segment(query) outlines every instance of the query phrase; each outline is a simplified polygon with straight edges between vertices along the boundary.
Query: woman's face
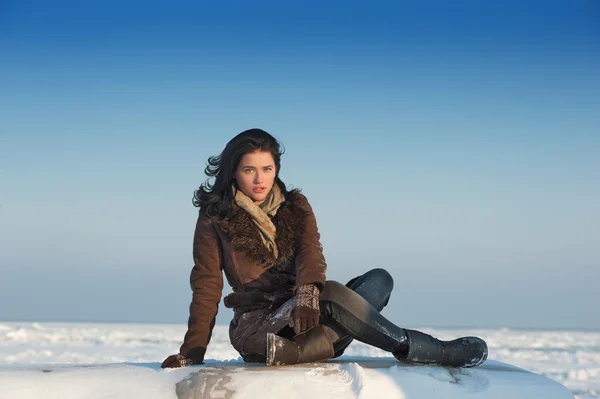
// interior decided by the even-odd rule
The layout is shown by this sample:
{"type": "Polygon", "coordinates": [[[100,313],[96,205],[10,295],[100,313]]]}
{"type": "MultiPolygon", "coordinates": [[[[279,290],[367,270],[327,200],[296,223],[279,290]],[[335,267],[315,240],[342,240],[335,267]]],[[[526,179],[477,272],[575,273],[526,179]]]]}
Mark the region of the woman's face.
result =
{"type": "Polygon", "coordinates": [[[275,163],[272,154],[269,152],[258,151],[243,155],[235,172],[233,177],[237,182],[239,188],[243,193],[254,201],[259,202],[264,200],[270,192],[274,183],[276,175],[275,163]]]}

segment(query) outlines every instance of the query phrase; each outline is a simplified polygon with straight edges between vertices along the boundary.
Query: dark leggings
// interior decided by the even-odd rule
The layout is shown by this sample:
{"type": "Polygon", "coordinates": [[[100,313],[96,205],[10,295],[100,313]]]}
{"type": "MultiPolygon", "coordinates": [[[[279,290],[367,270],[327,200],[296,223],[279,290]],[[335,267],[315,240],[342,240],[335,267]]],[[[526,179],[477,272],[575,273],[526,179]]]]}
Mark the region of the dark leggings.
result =
{"type": "Polygon", "coordinates": [[[320,297],[321,323],[329,327],[337,334],[338,338],[334,343],[335,357],[341,355],[345,349],[354,339],[390,352],[406,350],[407,339],[404,329],[397,326],[379,313],[388,302],[393,286],[393,280],[390,274],[384,269],[374,269],[358,277],[353,279],[345,285],[335,281],[327,281],[323,292],[320,297]]]}

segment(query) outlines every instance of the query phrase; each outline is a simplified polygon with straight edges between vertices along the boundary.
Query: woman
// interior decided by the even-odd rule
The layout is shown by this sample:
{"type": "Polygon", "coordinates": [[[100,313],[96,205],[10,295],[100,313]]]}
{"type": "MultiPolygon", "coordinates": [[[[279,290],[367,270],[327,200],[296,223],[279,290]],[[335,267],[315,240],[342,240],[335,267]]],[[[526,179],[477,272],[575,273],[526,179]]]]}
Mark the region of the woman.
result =
{"type": "Polygon", "coordinates": [[[234,137],[219,156],[209,158],[205,173],[216,180],[212,183],[206,182],[195,192],[194,205],[200,208],[193,244],[194,265],[190,279],[193,294],[187,331],[179,354],[168,356],[161,367],[178,367],[202,363],[209,343],[222,293],[224,272],[233,292],[224,298],[224,305],[235,310],[229,333],[232,345],[247,362],[262,362],[268,365],[284,365],[326,360],[341,355],[353,338],[390,352],[401,362],[460,367],[472,367],[482,364],[487,357],[487,344],[479,338],[467,337],[448,342],[441,341],[421,332],[397,327],[379,313],[387,303],[393,287],[392,277],[384,269],[374,269],[352,280],[346,285],[326,280],[326,267],[315,216],[305,196],[297,190],[288,191],[279,177],[281,152],[279,144],[271,135],[261,129],[250,129],[234,137]]]}

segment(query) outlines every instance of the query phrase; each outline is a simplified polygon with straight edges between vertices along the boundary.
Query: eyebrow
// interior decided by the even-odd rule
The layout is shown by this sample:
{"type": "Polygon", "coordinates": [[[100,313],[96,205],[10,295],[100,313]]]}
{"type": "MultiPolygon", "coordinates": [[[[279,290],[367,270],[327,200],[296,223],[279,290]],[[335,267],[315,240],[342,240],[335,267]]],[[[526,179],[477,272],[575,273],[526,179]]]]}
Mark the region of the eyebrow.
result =
{"type": "MultiPolygon", "coordinates": [[[[247,168],[252,169],[256,169],[256,167],[252,166],[248,166],[245,165],[241,167],[245,169],[247,168]]],[[[263,166],[262,168],[264,168],[273,167],[274,169],[274,165],[270,164],[270,165],[263,166]]]]}

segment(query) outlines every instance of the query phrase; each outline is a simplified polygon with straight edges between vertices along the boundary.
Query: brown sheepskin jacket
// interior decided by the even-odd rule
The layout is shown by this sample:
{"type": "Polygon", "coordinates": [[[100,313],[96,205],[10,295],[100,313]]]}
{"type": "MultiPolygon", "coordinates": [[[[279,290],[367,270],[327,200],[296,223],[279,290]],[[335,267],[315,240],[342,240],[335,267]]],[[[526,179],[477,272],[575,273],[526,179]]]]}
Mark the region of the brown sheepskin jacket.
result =
{"type": "Polygon", "coordinates": [[[316,284],[322,291],[326,277],[326,263],[324,258],[315,216],[305,196],[295,189],[288,196],[288,200],[281,205],[272,221],[276,227],[276,242],[279,252],[277,260],[263,245],[257,228],[248,214],[234,204],[232,215],[229,219],[209,218],[201,212],[196,225],[193,247],[194,265],[189,279],[193,293],[187,332],[179,353],[198,362],[203,360],[210,339],[223,289],[223,271],[234,292],[224,299],[225,306],[234,308],[234,316],[229,329],[231,343],[246,361],[264,361],[267,332],[280,332],[289,326],[293,304],[292,298],[295,287],[302,284],[316,284]]]}

